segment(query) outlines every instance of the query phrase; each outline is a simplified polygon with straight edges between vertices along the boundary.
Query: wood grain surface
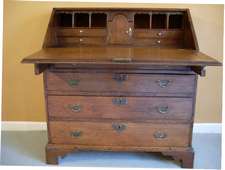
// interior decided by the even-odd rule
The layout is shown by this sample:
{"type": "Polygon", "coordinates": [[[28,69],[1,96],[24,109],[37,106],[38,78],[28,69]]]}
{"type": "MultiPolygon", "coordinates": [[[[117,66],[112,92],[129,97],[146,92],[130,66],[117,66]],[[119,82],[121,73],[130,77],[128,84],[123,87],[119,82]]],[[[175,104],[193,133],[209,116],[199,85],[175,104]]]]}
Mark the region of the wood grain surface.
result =
{"type": "MultiPolygon", "coordinates": [[[[197,65],[201,65],[205,66],[210,65],[222,65],[218,61],[200,52],[194,50],[180,49],[166,49],[156,48],[136,47],[130,48],[132,47],[77,47],[73,48],[49,48],[43,49],[23,59],[22,63],[77,63],[82,64],[80,63],[87,64],[113,64],[112,60],[114,58],[131,58],[132,61],[126,65],[136,64],[153,65],[190,65],[188,66],[197,65]]],[[[114,63],[115,64],[119,63],[114,63]]]]}

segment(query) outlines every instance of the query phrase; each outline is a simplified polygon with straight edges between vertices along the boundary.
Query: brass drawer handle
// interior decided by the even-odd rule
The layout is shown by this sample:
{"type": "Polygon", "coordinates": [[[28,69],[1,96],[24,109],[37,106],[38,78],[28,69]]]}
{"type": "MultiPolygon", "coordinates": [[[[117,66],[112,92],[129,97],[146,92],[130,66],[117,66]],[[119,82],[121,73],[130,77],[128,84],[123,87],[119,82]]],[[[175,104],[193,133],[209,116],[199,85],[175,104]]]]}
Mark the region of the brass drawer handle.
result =
{"type": "Polygon", "coordinates": [[[76,112],[80,112],[81,110],[81,106],[78,104],[73,104],[75,105],[70,105],[68,106],[71,111],[76,112]]]}
{"type": "Polygon", "coordinates": [[[173,82],[170,80],[158,80],[156,83],[162,88],[168,87],[167,86],[171,83],[173,82]]]}
{"type": "Polygon", "coordinates": [[[126,125],[121,123],[114,123],[113,122],[112,127],[116,132],[120,133],[126,129],[126,125]]]}
{"type": "Polygon", "coordinates": [[[82,132],[78,130],[74,130],[76,131],[71,131],[70,134],[71,137],[76,138],[81,136],[82,134],[82,132]]]}
{"type": "Polygon", "coordinates": [[[167,136],[168,135],[164,132],[158,131],[156,132],[155,132],[153,136],[154,136],[155,139],[165,139],[167,136]]]}
{"type": "Polygon", "coordinates": [[[128,79],[128,75],[126,74],[114,74],[113,77],[113,79],[120,83],[127,80],[128,79]]]}
{"type": "Polygon", "coordinates": [[[132,28],[130,27],[129,29],[125,31],[127,35],[128,33],[128,36],[132,36],[132,28]]]}
{"type": "Polygon", "coordinates": [[[112,62],[124,63],[128,63],[132,61],[132,59],[130,58],[114,58],[113,57],[112,62]]]}
{"type": "Polygon", "coordinates": [[[158,108],[157,106],[157,111],[162,114],[164,114],[168,113],[169,107],[167,106],[159,106],[158,108]]]}
{"type": "Polygon", "coordinates": [[[163,34],[163,32],[158,32],[157,34],[160,38],[163,34]]]}
{"type": "Polygon", "coordinates": [[[157,44],[161,44],[161,40],[157,40],[156,42],[157,44]]]}
{"type": "Polygon", "coordinates": [[[79,84],[79,80],[75,79],[70,79],[72,80],[68,80],[68,84],[72,87],[74,87],[78,85],[79,84]]]}
{"type": "Polygon", "coordinates": [[[113,104],[121,106],[122,105],[127,105],[128,104],[128,100],[126,98],[120,97],[118,98],[113,98],[112,101],[113,104]]]}

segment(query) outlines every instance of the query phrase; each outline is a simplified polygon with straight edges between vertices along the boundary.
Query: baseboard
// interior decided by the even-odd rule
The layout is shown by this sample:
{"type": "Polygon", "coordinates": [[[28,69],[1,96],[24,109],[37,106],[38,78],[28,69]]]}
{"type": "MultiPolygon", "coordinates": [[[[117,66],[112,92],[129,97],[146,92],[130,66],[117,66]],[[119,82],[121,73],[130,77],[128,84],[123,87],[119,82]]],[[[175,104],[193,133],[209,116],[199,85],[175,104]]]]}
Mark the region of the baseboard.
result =
{"type": "MultiPolygon", "coordinates": [[[[38,122],[14,121],[2,121],[2,131],[30,131],[34,130],[39,131],[45,130],[47,129],[47,125],[46,122],[38,122]]],[[[196,133],[222,133],[222,124],[220,123],[194,123],[193,132],[196,133]]]]}
{"type": "Polygon", "coordinates": [[[218,133],[222,134],[222,123],[194,123],[193,130],[194,133],[218,133]]]}
{"type": "Polygon", "coordinates": [[[2,121],[1,126],[2,131],[39,131],[46,130],[47,128],[47,123],[45,122],[39,122],[23,121],[2,121]]]}

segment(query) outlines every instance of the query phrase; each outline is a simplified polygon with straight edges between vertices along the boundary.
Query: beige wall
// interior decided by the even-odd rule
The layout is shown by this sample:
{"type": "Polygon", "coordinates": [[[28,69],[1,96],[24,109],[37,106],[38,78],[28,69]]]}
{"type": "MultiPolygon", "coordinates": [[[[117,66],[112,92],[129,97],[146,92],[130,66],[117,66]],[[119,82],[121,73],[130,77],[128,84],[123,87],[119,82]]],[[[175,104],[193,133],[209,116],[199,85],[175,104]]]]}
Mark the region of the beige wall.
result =
{"type": "MultiPolygon", "coordinates": [[[[3,120],[14,121],[45,121],[45,115],[42,75],[34,76],[33,65],[23,64],[20,63],[22,58],[40,49],[43,41],[50,15],[53,7],[161,7],[190,8],[193,21],[201,51],[221,61],[222,61],[223,47],[223,5],[188,5],[136,4],[127,4],[97,3],[72,3],[26,2],[11,1],[7,0],[4,5],[4,30],[3,69],[3,120]]],[[[198,122],[221,122],[222,78],[222,67],[209,67],[207,70],[207,76],[199,79],[196,110],[196,115],[195,120],[198,122]]]]}

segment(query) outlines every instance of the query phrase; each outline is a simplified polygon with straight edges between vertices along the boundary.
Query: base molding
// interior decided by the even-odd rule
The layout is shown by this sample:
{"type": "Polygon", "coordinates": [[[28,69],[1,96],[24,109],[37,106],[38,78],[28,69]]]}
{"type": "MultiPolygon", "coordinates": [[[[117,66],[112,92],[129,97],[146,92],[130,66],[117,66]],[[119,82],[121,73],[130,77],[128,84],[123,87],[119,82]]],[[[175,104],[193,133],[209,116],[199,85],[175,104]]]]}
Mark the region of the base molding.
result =
{"type": "Polygon", "coordinates": [[[171,151],[163,152],[161,153],[165,156],[170,156],[175,160],[181,162],[182,169],[183,168],[190,168],[190,169],[194,167],[194,153],[193,149],[191,149],[187,151],[171,151]]]}
{"type": "Polygon", "coordinates": [[[182,168],[193,168],[194,160],[194,153],[193,148],[189,147],[143,147],[113,146],[95,146],[77,145],[67,144],[69,145],[57,144],[47,144],[46,147],[46,163],[49,164],[54,164],[54,165],[58,164],[58,158],[61,157],[63,158],[67,154],[81,150],[91,150],[112,151],[130,151],[151,152],[160,152],[165,156],[169,156],[173,158],[175,160],[181,163],[182,168]]]}
{"type": "MultiPolygon", "coordinates": [[[[1,124],[1,130],[4,131],[38,131],[47,130],[47,123],[45,122],[40,122],[22,121],[2,121],[1,124]]],[[[194,123],[193,129],[193,133],[210,133],[221,134],[222,132],[222,123],[194,123]]]]}

